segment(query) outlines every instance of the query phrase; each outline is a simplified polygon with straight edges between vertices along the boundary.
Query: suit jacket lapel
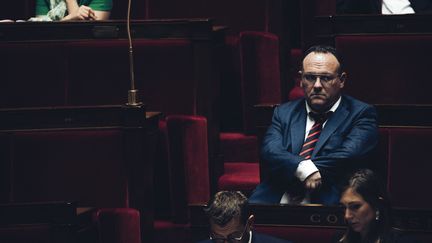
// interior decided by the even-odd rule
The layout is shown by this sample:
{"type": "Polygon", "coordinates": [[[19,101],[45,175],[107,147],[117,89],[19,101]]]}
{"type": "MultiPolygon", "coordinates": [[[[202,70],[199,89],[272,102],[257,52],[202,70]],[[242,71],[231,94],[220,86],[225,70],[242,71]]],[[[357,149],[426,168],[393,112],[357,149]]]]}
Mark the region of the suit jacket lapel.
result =
{"type": "Polygon", "coordinates": [[[305,104],[303,101],[301,106],[300,104],[297,110],[298,111],[293,112],[292,115],[293,116],[291,122],[290,127],[292,146],[292,150],[293,154],[299,154],[301,150],[301,148],[304,142],[306,125],[306,109],[305,104]]]}
{"type": "Polygon", "coordinates": [[[346,118],[349,114],[346,103],[343,97],[342,98],[341,103],[337,109],[331,117],[329,118],[322,131],[318,141],[312,154],[313,158],[320,150],[326,142],[334,132],[346,118]]]}

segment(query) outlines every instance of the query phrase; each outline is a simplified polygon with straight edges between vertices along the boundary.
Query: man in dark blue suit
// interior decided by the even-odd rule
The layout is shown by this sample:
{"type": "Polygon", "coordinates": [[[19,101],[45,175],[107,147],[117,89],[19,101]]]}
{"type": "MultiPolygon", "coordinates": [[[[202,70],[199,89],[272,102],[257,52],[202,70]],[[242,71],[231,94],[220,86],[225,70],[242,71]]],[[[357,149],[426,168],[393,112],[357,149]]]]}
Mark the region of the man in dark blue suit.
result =
{"type": "Polygon", "coordinates": [[[376,111],[372,106],[345,95],[341,92],[345,84],[346,76],[335,49],[327,46],[313,46],[306,52],[300,73],[302,77],[301,84],[305,94],[305,98],[283,104],[276,108],[273,115],[272,123],[264,137],[261,152],[261,159],[268,174],[261,184],[256,188],[249,200],[252,203],[280,203],[303,204],[307,203],[332,204],[338,204],[341,188],[345,181],[345,177],[352,171],[364,166],[365,158],[376,146],[378,137],[376,111]]]}
{"type": "Polygon", "coordinates": [[[222,191],[217,193],[216,193],[209,203],[205,211],[209,218],[210,228],[210,235],[209,239],[198,242],[201,243],[226,243],[224,242],[233,243],[289,243],[291,242],[267,235],[258,233],[251,229],[254,221],[254,216],[250,214],[248,200],[241,192],[235,191],[222,191]]]}

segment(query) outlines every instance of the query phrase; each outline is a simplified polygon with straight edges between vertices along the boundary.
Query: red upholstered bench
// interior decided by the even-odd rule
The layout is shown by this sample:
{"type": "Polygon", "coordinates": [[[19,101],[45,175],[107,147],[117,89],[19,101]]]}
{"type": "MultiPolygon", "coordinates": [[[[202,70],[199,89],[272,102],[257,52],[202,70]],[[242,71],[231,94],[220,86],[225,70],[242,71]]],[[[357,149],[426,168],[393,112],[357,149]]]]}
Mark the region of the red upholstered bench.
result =
{"type": "Polygon", "coordinates": [[[235,162],[230,163],[224,163],[224,174],[219,178],[218,187],[219,190],[238,190],[242,191],[247,194],[250,194],[260,182],[259,171],[259,163],[235,162]]]}
{"type": "Polygon", "coordinates": [[[258,154],[259,146],[256,136],[241,134],[243,133],[221,133],[221,148],[224,158],[224,172],[218,181],[218,190],[240,190],[249,195],[255,187],[260,183],[260,173],[258,160],[259,160],[258,154]]]}

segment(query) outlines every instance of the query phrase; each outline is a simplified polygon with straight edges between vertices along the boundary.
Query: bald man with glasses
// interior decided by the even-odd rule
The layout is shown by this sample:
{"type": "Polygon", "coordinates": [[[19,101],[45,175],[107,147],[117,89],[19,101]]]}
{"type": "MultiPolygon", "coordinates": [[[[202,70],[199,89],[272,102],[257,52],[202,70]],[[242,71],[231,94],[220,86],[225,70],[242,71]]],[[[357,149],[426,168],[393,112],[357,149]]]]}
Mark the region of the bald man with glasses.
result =
{"type": "Polygon", "coordinates": [[[264,137],[261,152],[261,162],[265,165],[267,176],[251,195],[250,202],[254,203],[277,204],[307,204],[311,203],[329,205],[338,204],[340,196],[341,189],[346,181],[346,176],[353,171],[366,166],[364,163],[376,145],[378,140],[377,115],[374,107],[341,93],[347,77],[336,51],[333,47],[325,46],[314,46],[305,52],[300,73],[301,77],[301,86],[305,94],[304,98],[283,104],[276,108],[273,115],[272,122],[264,137]]]}

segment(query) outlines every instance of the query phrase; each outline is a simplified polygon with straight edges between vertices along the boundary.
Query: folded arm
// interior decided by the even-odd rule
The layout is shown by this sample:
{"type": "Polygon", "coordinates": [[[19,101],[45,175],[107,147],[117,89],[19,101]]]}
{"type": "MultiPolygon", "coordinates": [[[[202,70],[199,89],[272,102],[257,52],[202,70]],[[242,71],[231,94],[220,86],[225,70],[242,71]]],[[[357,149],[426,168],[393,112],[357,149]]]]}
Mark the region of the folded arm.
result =
{"type": "Polygon", "coordinates": [[[284,183],[288,183],[295,178],[295,172],[298,165],[304,158],[291,152],[288,147],[291,146],[291,141],[287,141],[288,138],[284,135],[286,128],[282,127],[287,124],[284,124],[281,119],[279,107],[276,107],[273,116],[271,125],[268,129],[263,140],[261,151],[261,160],[267,163],[268,167],[269,177],[273,179],[277,179],[284,183]]]}
{"type": "Polygon", "coordinates": [[[318,170],[310,170],[306,173],[302,173],[302,169],[298,171],[299,166],[306,162],[303,157],[293,154],[287,146],[291,146],[291,141],[287,141],[287,137],[283,135],[287,128],[282,127],[287,124],[282,122],[278,108],[276,108],[273,116],[272,123],[267,132],[264,138],[261,153],[261,159],[267,163],[269,171],[270,178],[276,178],[283,183],[289,183],[293,178],[297,178],[313,189],[321,184],[321,176],[325,177],[331,175],[336,175],[348,168],[355,166],[350,162],[366,155],[376,146],[378,138],[377,117],[375,109],[371,106],[368,106],[358,113],[351,126],[341,139],[340,145],[322,152],[311,160],[318,170]],[[311,178],[311,182],[306,180],[311,178]]]}
{"type": "Polygon", "coordinates": [[[331,150],[321,153],[316,157],[311,159],[318,168],[320,172],[329,175],[334,175],[359,165],[354,165],[350,162],[363,158],[374,149],[378,142],[378,137],[377,116],[375,108],[371,106],[367,106],[359,113],[358,118],[354,120],[352,127],[348,133],[344,136],[340,146],[331,150]]]}

